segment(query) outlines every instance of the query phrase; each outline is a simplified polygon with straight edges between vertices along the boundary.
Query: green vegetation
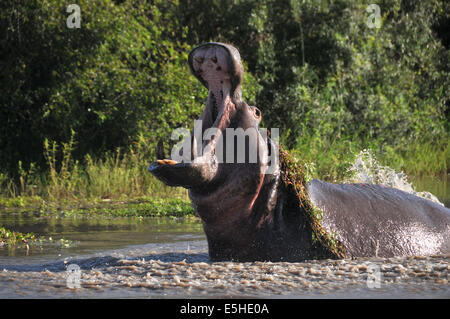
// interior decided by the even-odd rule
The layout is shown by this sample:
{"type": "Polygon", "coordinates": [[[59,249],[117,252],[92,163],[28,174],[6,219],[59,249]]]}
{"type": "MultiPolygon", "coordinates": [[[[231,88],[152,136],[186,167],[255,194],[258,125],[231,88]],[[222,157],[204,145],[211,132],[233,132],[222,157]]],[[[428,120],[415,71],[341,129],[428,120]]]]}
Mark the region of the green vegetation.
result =
{"type": "Polygon", "coordinates": [[[70,240],[62,238],[56,241],[55,241],[50,237],[39,236],[33,233],[22,233],[9,230],[5,229],[4,227],[0,227],[0,248],[6,245],[9,249],[13,249],[20,246],[28,250],[30,247],[30,245],[55,244],[63,248],[71,247],[72,243],[70,240]]]}
{"type": "Polygon", "coordinates": [[[449,117],[450,57],[448,31],[450,24],[450,2],[442,0],[432,0],[421,3],[411,0],[379,0],[382,17],[381,29],[366,26],[368,1],[345,1],[245,0],[241,1],[201,0],[180,1],[144,0],[115,1],[109,0],[79,0],[82,21],[80,30],[66,28],[66,3],[56,0],[4,1],[0,3],[0,88],[0,207],[31,207],[42,210],[114,209],[126,216],[173,215],[192,212],[185,190],[165,187],[147,172],[147,166],[154,158],[155,145],[160,138],[169,141],[172,130],[181,126],[190,127],[203,108],[207,92],[189,72],[186,62],[188,53],[193,46],[209,41],[230,42],[239,49],[246,66],[244,97],[247,102],[260,108],[263,115],[263,127],[280,127],[282,144],[311,167],[312,176],[330,180],[344,179],[348,167],[360,150],[370,148],[381,163],[414,176],[448,174],[450,170],[450,124],[449,117]],[[122,203],[143,202],[143,206],[135,204],[118,207],[122,203]]]}
{"type": "Polygon", "coordinates": [[[0,243],[3,244],[11,245],[15,245],[21,242],[23,243],[27,243],[28,241],[32,241],[36,240],[36,235],[32,233],[25,233],[15,232],[8,230],[7,231],[4,227],[0,227],[0,243]]]}
{"type": "MultiPolygon", "coordinates": [[[[114,202],[106,204],[104,203],[98,203],[89,207],[78,208],[74,209],[65,209],[58,212],[60,216],[68,216],[79,215],[84,217],[89,216],[96,216],[129,217],[136,217],[140,218],[147,217],[169,217],[173,218],[180,217],[195,218],[195,216],[193,208],[189,201],[175,198],[164,199],[160,198],[143,198],[130,202],[114,202]]],[[[42,213],[48,213],[48,208],[47,210],[42,213]]]]}
{"type": "Polygon", "coordinates": [[[19,161],[19,175],[17,184],[11,179],[5,180],[0,206],[55,211],[61,210],[66,211],[79,210],[104,212],[110,214],[113,206],[117,208],[116,215],[155,216],[179,216],[183,210],[185,214],[192,214],[192,209],[187,197],[187,191],[183,189],[172,189],[159,182],[150,174],[146,173],[148,160],[142,158],[144,145],[136,142],[128,151],[122,154],[120,148],[113,153],[108,154],[104,160],[99,159],[95,160],[88,154],[82,167],[72,156],[74,142],[72,138],[70,142],[59,144],[45,140],[44,148],[49,170],[46,174],[35,170],[33,165],[29,170],[24,170],[19,161]],[[143,203],[143,205],[129,205],[132,201],[143,203]],[[117,207],[118,203],[126,204],[121,210],[117,207]]]}

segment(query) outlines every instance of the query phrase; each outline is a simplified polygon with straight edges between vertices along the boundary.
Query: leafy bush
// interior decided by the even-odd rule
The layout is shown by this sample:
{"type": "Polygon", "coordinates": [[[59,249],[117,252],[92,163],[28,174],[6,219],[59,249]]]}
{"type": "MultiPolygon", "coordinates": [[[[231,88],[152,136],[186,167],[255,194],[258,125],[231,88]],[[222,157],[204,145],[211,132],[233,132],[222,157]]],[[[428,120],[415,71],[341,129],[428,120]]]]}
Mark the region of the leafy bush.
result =
{"type": "Polygon", "coordinates": [[[87,153],[96,156],[120,146],[128,146],[135,140],[139,132],[145,132],[153,141],[174,128],[185,124],[199,114],[205,94],[189,73],[186,63],[189,46],[181,42],[171,41],[163,36],[167,30],[177,30],[169,14],[163,15],[157,8],[159,2],[131,1],[119,6],[110,1],[80,1],[82,24],[80,29],[69,29],[66,25],[66,4],[56,0],[32,1],[23,2],[3,1],[0,20],[6,33],[6,38],[2,38],[1,82],[2,92],[0,99],[3,120],[0,130],[0,161],[9,165],[10,171],[16,170],[17,161],[22,160],[27,165],[31,162],[44,163],[42,148],[45,138],[60,142],[69,141],[72,131],[76,132],[78,141],[74,154],[79,160],[87,153]]]}
{"type": "MultiPolygon", "coordinates": [[[[356,136],[361,140],[374,140],[394,146],[419,140],[438,138],[446,134],[445,125],[449,122],[444,113],[448,105],[449,67],[450,54],[433,31],[433,26],[443,9],[443,2],[429,1],[420,6],[404,1],[392,1],[381,2],[382,16],[382,25],[380,29],[369,29],[365,23],[368,16],[365,10],[367,4],[336,1],[320,6],[313,2],[287,1],[267,1],[266,23],[262,23],[262,30],[272,41],[261,42],[262,59],[258,61],[265,73],[273,74],[267,81],[257,102],[268,107],[269,126],[278,126],[284,129],[286,142],[293,146],[296,140],[307,132],[320,132],[322,137],[333,139],[356,136]]],[[[258,65],[255,73],[259,74],[258,65]]]]}

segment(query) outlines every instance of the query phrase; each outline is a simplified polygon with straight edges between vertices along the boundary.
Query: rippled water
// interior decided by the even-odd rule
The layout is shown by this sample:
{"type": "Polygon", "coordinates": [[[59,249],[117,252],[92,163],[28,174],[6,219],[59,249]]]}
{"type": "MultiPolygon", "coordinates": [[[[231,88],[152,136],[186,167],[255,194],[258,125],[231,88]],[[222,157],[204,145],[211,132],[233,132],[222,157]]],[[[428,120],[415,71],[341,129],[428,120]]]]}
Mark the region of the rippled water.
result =
{"type": "Polygon", "coordinates": [[[206,240],[200,224],[178,220],[155,218],[114,218],[104,219],[38,217],[32,214],[16,214],[0,212],[0,223],[10,229],[25,232],[31,231],[47,236],[52,236],[56,243],[62,237],[72,240],[72,245],[68,249],[57,244],[32,247],[28,251],[22,247],[11,250],[5,247],[0,248],[0,298],[156,298],[179,297],[233,297],[368,298],[415,298],[450,298],[448,279],[450,256],[419,257],[382,259],[378,258],[350,260],[327,260],[296,263],[263,263],[209,262],[206,240]],[[79,286],[73,286],[73,273],[68,272],[70,264],[80,268],[76,278],[79,286]],[[379,285],[375,287],[368,282],[377,277],[379,285]],[[380,275],[372,278],[374,271],[380,275]]]}
{"type": "Polygon", "coordinates": [[[159,218],[110,218],[106,217],[98,218],[93,218],[42,216],[32,213],[20,213],[2,212],[0,216],[0,224],[6,228],[20,232],[30,232],[53,239],[53,243],[46,242],[42,245],[31,245],[28,251],[23,244],[13,249],[5,247],[0,247],[0,265],[10,264],[39,262],[44,263],[55,259],[88,254],[143,244],[162,244],[173,243],[181,248],[186,248],[190,241],[206,241],[201,224],[197,222],[187,222],[181,219],[159,218]],[[63,238],[71,241],[69,247],[65,247],[58,241],[63,238]]]}

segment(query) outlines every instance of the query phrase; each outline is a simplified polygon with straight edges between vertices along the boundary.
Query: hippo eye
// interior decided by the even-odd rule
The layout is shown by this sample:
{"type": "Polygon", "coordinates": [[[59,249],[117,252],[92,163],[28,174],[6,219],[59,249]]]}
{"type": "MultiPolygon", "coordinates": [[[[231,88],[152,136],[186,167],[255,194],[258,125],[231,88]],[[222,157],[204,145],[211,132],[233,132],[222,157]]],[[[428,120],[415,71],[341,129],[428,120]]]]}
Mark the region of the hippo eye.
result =
{"type": "Polygon", "coordinates": [[[216,58],[215,56],[211,58],[211,60],[213,63],[217,63],[217,56],[216,58]]]}
{"type": "Polygon", "coordinates": [[[205,58],[201,57],[198,56],[194,58],[195,61],[201,64],[202,62],[203,64],[204,59],[205,58]]]}
{"type": "Polygon", "coordinates": [[[261,113],[259,109],[255,107],[254,110],[254,112],[257,118],[259,118],[261,115],[261,113]]]}

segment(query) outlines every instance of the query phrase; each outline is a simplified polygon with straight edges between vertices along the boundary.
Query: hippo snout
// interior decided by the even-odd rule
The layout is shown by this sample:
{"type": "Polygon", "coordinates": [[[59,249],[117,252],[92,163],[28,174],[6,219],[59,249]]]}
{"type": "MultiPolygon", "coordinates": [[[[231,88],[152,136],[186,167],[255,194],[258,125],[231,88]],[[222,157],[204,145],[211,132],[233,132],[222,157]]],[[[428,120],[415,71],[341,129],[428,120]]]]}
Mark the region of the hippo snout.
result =
{"type": "Polygon", "coordinates": [[[190,163],[178,163],[172,160],[158,160],[149,164],[148,171],[161,181],[170,186],[180,186],[186,188],[192,188],[207,184],[208,182],[212,181],[216,174],[217,170],[217,164],[212,161],[197,163],[196,162],[190,163]]]}

